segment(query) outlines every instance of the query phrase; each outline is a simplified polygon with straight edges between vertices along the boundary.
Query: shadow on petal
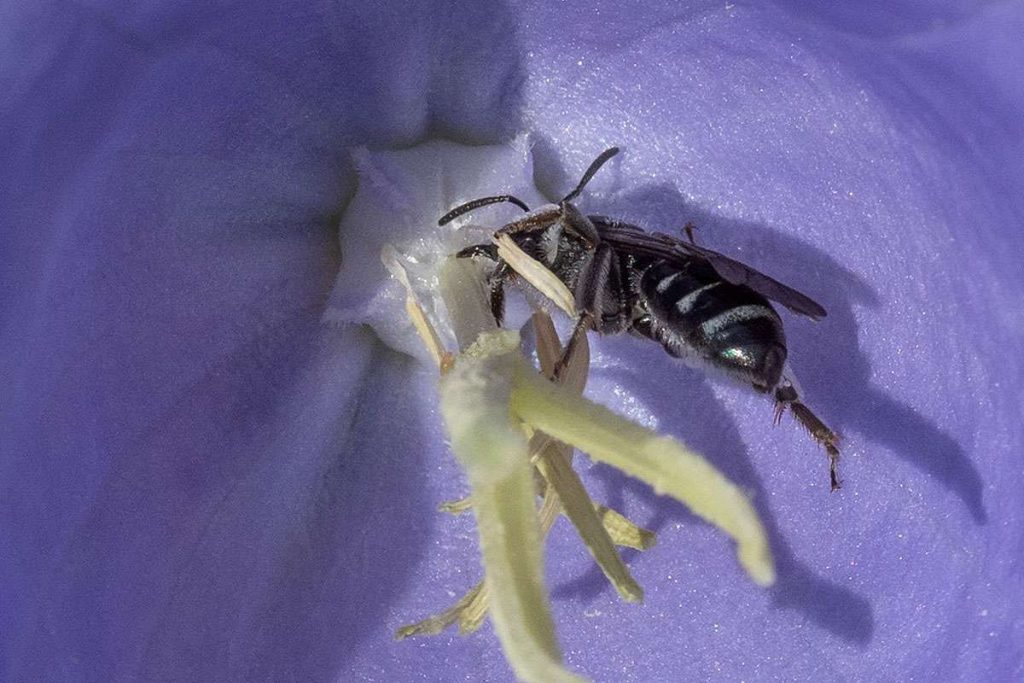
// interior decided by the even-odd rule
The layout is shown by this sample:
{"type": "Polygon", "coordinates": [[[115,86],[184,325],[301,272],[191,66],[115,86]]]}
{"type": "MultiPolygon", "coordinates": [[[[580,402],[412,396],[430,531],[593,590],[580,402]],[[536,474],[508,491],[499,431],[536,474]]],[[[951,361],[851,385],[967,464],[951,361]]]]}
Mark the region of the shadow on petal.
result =
{"type": "MultiPolygon", "coordinates": [[[[867,599],[839,585],[817,577],[796,558],[769,509],[763,502],[769,498],[751,463],[732,416],[723,407],[699,372],[681,366],[651,345],[636,354],[640,360],[633,365],[638,369],[608,371],[607,377],[623,387],[645,405],[659,407],[657,418],[666,425],[685,425],[680,435],[687,444],[706,457],[729,478],[749,491],[767,532],[777,568],[778,580],[772,591],[779,606],[797,609],[822,628],[857,645],[864,646],[872,639],[874,624],[871,606],[867,599]],[[655,375],[679,374],[679,382],[651,382],[651,371],[663,362],[666,370],[655,375]],[[685,391],[685,400],[680,400],[680,391],[685,391]]],[[[699,521],[683,505],[655,494],[647,487],[610,468],[598,465],[591,471],[602,478],[609,493],[608,506],[625,510],[626,492],[655,512],[651,519],[640,520],[647,529],[657,532],[672,522],[691,524],[699,521]]],[[[562,586],[555,594],[579,596],[588,599],[607,589],[607,582],[599,571],[593,570],[579,580],[562,586]]],[[[638,554],[630,552],[628,559],[638,554]]]]}
{"type": "Polygon", "coordinates": [[[860,343],[853,306],[877,307],[884,304],[866,282],[827,254],[788,234],[762,224],[726,219],[688,204],[673,186],[652,185],[606,201],[592,211],[621,217],[664,232],[692,220],[698,227],[697,242],[735,257],[738,246],[746,253],[760,253],[755,267],[819,300],[828,311],[828,317],[814,325],[783,312],[791,349],[798,349],[789,359],[807,395],[809,404],[840,434],[852,428],[869,441],[882,445],[924,472],[958,497],[979,525],[987,522],[981,475],[962,445],[946,432],[873,382],[869,360],[860,343]]]}
{"type": "Polygon", "coordinates": [[[146,678],[160,678],[170,671],[198,680],[324,680],[334,677],[364,639],[377,633],[373,630],[404,590],[436,519],[419,513],[429,505],[423,498],[423,390],[393,391],[417,377],[414,360],[386,350],[364,332],[358,342],[374,346],[356,383],[340,390],[337,371],[359,354],[351,335],[324,343],[307,370],[307,384],[285,402],[283,420],[262,448],[256,445],[253,466],[217,497],[193,543],[181,550],[166,604],[148,640],[143,669],[146,678]]]}

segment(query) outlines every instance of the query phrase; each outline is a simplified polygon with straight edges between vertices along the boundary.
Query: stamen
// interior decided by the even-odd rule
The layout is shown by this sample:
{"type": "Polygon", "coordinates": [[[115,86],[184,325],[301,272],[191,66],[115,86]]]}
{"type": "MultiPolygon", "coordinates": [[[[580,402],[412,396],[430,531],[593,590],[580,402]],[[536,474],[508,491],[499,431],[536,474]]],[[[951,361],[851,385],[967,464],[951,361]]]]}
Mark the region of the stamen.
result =
{"type": "MultiPolygon", "coordinates": [[[[562,666],[542,578],[542,543],[562,507],[595,559],[624,600],[639,601],[643,594],[614,547],[616,543],[642,549],[654,546],[654,535],[591,500],[571,466],[572,445],[584,450],[597,460],[607,462],[686,503],[693,511],[737,539],[739,561],[756,583],[769,586],[774,580],[774,570],[763,527],[745,495],[704,460],[675,441],[661,436],[582,398],[589,361],[589,347],[585,333],[565,352],[546,313],[533,316],[543,377],[521,356],[517,333],[495,329],[484,290],[468,259],[450,259],[441,273],[441,288],[456,336],[465,350],[458,356],[444,349],[398,265],[393,272],[407,289],[406,308],[419,335],[443,371],[440,384],[441,410],[455,455],[465,469],[471,486],[470,498],[447,507],[450,512],[471,506],[476,516],[486,577],[447,611],[397,631],[397,638],[438,632],[457,622],[462,633],[476,629],[489,611],[509,663],[518,677],[528,680],[579,680],[562,666]],[[535,507],[534,471],[543,474],[543,501],[539,511],[535,507]]],[[[534,287],[551,289],[569,313],[573,299],[561,281],[508,240],[498,240],[499,255],[534,287]]]]}

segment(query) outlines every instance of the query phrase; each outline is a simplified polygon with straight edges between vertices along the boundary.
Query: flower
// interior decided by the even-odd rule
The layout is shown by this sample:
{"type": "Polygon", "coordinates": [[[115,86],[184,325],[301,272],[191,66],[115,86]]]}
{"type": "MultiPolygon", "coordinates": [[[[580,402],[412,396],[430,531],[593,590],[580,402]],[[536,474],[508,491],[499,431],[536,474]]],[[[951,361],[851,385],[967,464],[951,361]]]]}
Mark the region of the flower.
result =
{"type": "Polygon", "coordinates": [[[813,407],[843,434],[843,491],[830,496],[822,453],[791,421],[772,429],[770,405],[761,398],[678,365],[653,345],[626,338],[599,339],[590,396],[689,443],[750,490],[769,528],[780,581],[767,592],[744,580],[723,539],[672,504],[597,465],[586,472],[594,494],[659,533],[659,547],[628,559],[647,596],[643,606],[621,604],[564,524],[554,528],[548,556],[556,622],[569,666],[597,680],[738,679],[1009,679],[1021,672],[1022,357],[1022,151],[1021,10],[1013,3],[823,9],[793,0],[773,5],[659,3],[640,11],[616,3],[452,4],[398,10],[357,3],[267,7],[157,3],[12,6],[0,24],[0,72],[8,95],[0,114],[0,282],[2,286],[0,456],[2,469],[0,671],[11,680],[413,680],[510,678],[492,633],[393,643],[394,628],[440,609],[478,578],[471,520],[437,515],[433,508],[464,490],[437,418],[432,370],[382,344],[368,329],[321,324],[333,284],[352,250],[336,227],[356,182],[351,149],[397,148],[444,136],[465,143],[502,143],[529,132],[537,188],[558,197],[599,150],[616,143],[625,151],[593,183],[580,205],[669,231],[692,219],[700,242],[738,257],[821,300],[830,315],[818,324],[786,315],[791,360],[813,407]]]}

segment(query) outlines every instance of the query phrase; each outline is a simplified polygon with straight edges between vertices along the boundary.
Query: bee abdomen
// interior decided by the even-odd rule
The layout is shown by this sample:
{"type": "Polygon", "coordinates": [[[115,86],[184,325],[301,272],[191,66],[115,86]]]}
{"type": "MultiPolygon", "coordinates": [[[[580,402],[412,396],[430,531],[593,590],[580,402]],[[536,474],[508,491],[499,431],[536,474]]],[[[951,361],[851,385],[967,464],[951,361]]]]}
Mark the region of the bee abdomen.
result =
{"type": "Polygon", "coordinates": [[[722,367],[764,389],[774,387],[778,382],[784,366],[787,353],[780,319],[769,304],[739,306],[701,324],[701,333],[704,337],[704,342],[714,361],[722,367]]]}
{"type": "Polygon", "coordinates": [[[766,299],[749,288],[724,281],[706,263],[694,261],[687,269],[663,263],[655,264],[645,272],[641,280],[640,293],[650,317],[650,330],[670,354],[682,357],[695,356],[732,375],[763,389],[771,388],[779,381],[786,357],[786,347],[781,320],[766,299]]]}

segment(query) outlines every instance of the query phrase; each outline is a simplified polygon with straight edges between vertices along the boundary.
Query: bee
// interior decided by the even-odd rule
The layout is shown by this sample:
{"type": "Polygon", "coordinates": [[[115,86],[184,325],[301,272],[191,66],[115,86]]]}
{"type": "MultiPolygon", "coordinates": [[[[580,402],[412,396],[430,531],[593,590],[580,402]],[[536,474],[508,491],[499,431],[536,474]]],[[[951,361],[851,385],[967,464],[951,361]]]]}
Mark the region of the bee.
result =
{"type": "MultiPolygon", "coordinates": [[[[826,310],[814,300],[747,265],[696,243],[692,224],[685,225],[686,241],[601,215],[584,215],[573,202],[601,167],[620,151],[614,146],[595,158],[575,188],[557,203],[533,211],[521,200],[507,194],[480,198],[455,207],[437,222],[442,226],[471,211],[495,203],[512,203],[527,214],[499,229],[494,235],[507,234],[519,248],[549,269],[573,294],[578,315],[563,361],[590,329],[602,334],[630,333],[658,342],[668,354],[731,377],[774,399],[776,425],[787,408],[828,454],[831,490],[839,489],[837,435],[802,402],[796,381],[786,363],[787,349],[782,320],[770,302],[775,302],[795,313],[816,320],[826,316],[826,310]]],[[[499,256],[495,243],[472,245],[456,253],[456,257],[484,257],[496,263],[488,278],[491,311],[500,326],[504,313],[505,286],[515,280],[516,272],[499,256]]]]}

